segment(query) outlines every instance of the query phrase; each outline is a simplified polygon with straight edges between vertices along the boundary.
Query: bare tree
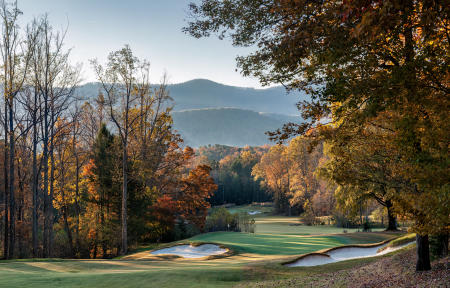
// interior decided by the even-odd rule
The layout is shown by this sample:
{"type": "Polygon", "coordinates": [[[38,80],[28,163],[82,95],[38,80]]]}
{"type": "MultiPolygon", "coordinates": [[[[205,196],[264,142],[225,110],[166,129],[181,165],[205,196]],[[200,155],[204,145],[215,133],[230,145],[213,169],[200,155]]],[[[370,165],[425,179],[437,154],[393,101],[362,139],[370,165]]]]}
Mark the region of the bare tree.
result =
{"type": "Polygon", "coordinates": [[[43,256],[48,257],[52,255],[53,233],[53,212],[54,174],[54,137],[63,126],[56,127],[57,121],[66,112],[72,101],[75,89],[79,82],[79,69],[70,65],[69,60],[70,50],[65,51],[63,47],[66,31],[58,32],[54,32],[48,21],[47,15],[40,19],[40,33],[36,44],[34,61],[33,66],[35,77],[35,85],[38,90],[41,103],[42,119],[41,125],[42,141],[42,149],[44,205],[44,228],[43,245],[44,247],[43,256]]]}
{"type": "MultiPolygon", "coordinates": [[[[5,258],[10,258],[14,257],[15,238],[15,196],[14,192],[15,184],[15,104],[17,94],[20,92],[24,84],[29,65],[35,39],[22,39],[19,33],[18,18],[22,13],[17,6],[17,1],[8,4],[5,0],[0,2],[0,14],[2,29],[2,35],[0,47],[0,51],[2,58],[3,69],[2,73],[4,101],[5,107],[4,115],[5,147],[5,163],[9,164],[4,166],[8,171],[5,170],[5,191],[8,195],[7,205],[9,209],[9,223],[4,226],[9,227],[9,231],[5,233],[5,238],[8,246],[5,250],[5,258]]],[[[7,217],[4,222],[8,222],[7,217]]]]}

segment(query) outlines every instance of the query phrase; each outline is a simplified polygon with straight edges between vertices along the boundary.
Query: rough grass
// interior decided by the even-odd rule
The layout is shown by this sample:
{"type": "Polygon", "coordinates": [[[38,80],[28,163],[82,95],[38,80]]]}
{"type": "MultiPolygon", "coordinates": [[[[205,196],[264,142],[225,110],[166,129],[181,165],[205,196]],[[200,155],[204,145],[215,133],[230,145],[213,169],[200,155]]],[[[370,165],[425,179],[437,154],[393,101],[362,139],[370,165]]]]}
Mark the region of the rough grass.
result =
{"type": "Polygon", "coordinates": [[[415,247],[411,246],[383,256],[350,260],[320,266],[288,268],[278,266],[274,264],[264,265],[255,265],[247,269],[247,281],[241,283],[235,287],[352,287],[350,288],[368,287],[447,287],[450,282],[449,258],[434,261],[432,265],[432,271],[415,273],[415,247]]]}
{"type": "Polygon", "coordinates": [[[416,235],[415,233],[410,233],[408,234],[397,238],[391,241],[384,247],[379,249],[378,251],[380,252],[390,247],[395,247],[403,245],[415,241],[416,235]]]}
{"type": "Polygon", "coordinates": [[[387,247],[395,247],[415,241],[416,237],[416,234],[414,233],[410,233],[406,235],[395,239],[388,244],[387,247]]]}

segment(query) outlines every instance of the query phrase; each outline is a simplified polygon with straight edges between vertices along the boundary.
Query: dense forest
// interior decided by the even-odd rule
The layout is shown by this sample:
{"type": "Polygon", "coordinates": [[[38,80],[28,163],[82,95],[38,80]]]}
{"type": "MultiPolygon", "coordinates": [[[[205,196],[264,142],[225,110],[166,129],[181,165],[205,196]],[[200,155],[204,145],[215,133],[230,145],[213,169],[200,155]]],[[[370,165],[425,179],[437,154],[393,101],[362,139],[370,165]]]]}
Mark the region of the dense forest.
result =
{"type": "Polygon", "coordinates": [[[218,186],[217,190],[209,200],[212,205],[234,204],[237,205],[250,204],[256,202],[264,202],[271,201],[273,198],[270,192],[264,186],[261,180],[256,178],[251,174],[254,167],[268,150],[270,146],[252,147],[247,146],[242,148],[222,145],[202,146],[196,150],[196,154],[195,163],[208,165],[212,168],[211,175],[218,186]]]}
{"type": "Polygon", "coordinates": [[[1,256],[7,259],[19,257],[54,257],[107,258],[127,253],[129,244],[179,239],[203,229],[209,204],[207,200],[217,188],[210,176],[211,168],[205,165],[191,166],[195,154],[172,129],[171,101],[165,82],[155,87],[149,84],[149,62],[135,57],[128,46],[110,53],[105,64],[92,59],[91,66],[101,84],[96,98],[88,101],[77,90],[81,78],[80,67],[70,64],[70,50],[64,47],[66,30],[58,31],[51,24],[47,16],[36,18],[25,27],[20,27],[21,12],[15,3],[2,2],[0,9],[1,33],[1,68],[2,105],[0,110],[2,143],[1,147],[0,230],[1,256]]]}

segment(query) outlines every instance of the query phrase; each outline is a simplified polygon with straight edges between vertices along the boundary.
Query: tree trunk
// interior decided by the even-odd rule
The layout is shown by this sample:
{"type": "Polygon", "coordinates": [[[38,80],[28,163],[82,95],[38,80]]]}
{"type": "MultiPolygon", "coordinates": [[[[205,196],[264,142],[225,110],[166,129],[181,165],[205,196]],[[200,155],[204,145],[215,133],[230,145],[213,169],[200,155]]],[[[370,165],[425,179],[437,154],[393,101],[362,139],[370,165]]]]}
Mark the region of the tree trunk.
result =
{"type": "Polygon", "coordinates": [[[80,210],[78,201],[79,197],[79,178],[80,170],[79,163],[78,154],[76,154],[76,174],[75,193],[75,205],[76,229],[76,252],[79,252],[81,244],[80,243],[79,229],[80,221],[80,210]]]}
{"type": "Polygon", "coordinates": [[[44,205],[43,204],[44,222],[43,245],[43,256],[44,258],[48,257],[49,253],[48,244],[48,223],[49,219],[48,210],[48,204],[49,200],[48,193],[48,180],[49,176],[48,169],[48,114],[48,107],[47,98],[44,101],[44,128],[43,135],[44,133],[43,140],[43,165],[44,163],[43,172],[44,172],[43,183],[44,205]]]}
{"type": "Polygon", "coordinates": [[[15,145],[13,119],[13,107],[12,98],[10,98],[9,109],[9,131],[10,135],[9,144],[9,188],[9,193],[10,223],[10,227],[9,235],[10,239],[9,246],[9,258],[14,258],[15,238],[15,197],[14,193],[15,193],[14,189],[15,175],[14,170],[15,172],[15,163],[14,159],[15,155],[15,145]]]}
{"type": "MultiPolygon", "coordinates": [[[[48,203],[49,207],[48,208],[49,219],[48,226],[49,224],[48,231],[48,240],[49,254],[48,252],[49,257],[53,257],[53,229],[54,217],[53,204],[54,192],[55,176],[54,178],[55,169],[54,165],[55,165],[54,155],[53,132],[53,128],[52,128],[51,131],[50,150],[49,148],[50,160],[50,170],[49,193],[49,199],[48,203]]],[[[52,122],[52,126],[53,127],[54,124],[52,122]]]]}
{"type": "Polygon", "coordinates": [[[434,245],[436,256],[440,258],[446,257],[448,254],[448,248],[449,234],[447,233],[443,234],[439,234],[434,237],[433,237],[436,242],[434,245]]]}
{"type": "Polygon", "coordinates": [[[75,253],[73,245],[73,239],[71,230],[68,222],[68,217],[67,208],[68,207],[64,206],[63,210],[64,226],[68,237],[68,241],[70,252],[70,256],[73,257],[74,257],[75,253]]]}
{"type": "MultiPolygon", "coordinates": [[[[38,183],[37,160],[37,126],[36,111],[34,111],[33,118],[33,141],[32,158],[33,156],[32,165],[32,210],[33,208],[32,215],[32,253],[34,258],[38,258],[38,235],[37,237],[38,229],[38,219],[37,215],[38,205],[38,183]]],[[[35,94],[35,105],[37,104],[36,93],[35,94]]]]}
{"type": "Polygon", "coordinates": [[[121,213],[122,227],[122,236],[121,255],[125,255],[127,252],[127,144],[125,139],[125,142],[123,146],[123,159],[122,163],[123,181],[122,202],[121,213]]]}
{"type": "Polygon", "coordinates": [[[6,97],[5,100],[5,106],[4,129],[4,167],[4,186],[5,200],[4,229],[4,250],[3,255],[5,259],[8,259],[9,249],[9,211],[9,201],[8,174],[9,176],[7,162],[8,164],[8,134],[7,116],[8,114],[6,97]]]}
{"type": "Polygon", "coordinates": [[[417,252],[417,256],[416,271],[424,271],[431,270],[430,257],[429,248],[429,244],[428,235],[421,235],[417,234],[416,237],[417,252]]]}
{"type": "Polygon", "coordinates": [[[386,206],[388,213],[388,226],[386,230],[387,231],[397,231],[396,217],[392,210],[393,210],[393,205],[391,201],[389,200],[386,201],[386,206]]]}

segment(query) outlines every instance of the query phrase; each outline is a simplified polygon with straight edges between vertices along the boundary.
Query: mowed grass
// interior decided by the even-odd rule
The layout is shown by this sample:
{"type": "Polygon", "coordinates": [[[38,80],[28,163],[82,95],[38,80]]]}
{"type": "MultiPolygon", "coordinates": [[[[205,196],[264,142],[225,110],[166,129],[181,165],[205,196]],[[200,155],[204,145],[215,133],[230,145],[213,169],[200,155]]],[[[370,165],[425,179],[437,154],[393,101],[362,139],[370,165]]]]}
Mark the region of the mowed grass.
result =
{"type": "MultiPolygon", "coordinates": [[[[256,281],[261,278],[277,279],[289,277],[296,274],[294,270],[287,269],[279,264],[290,258],[302,254],[340,245],[358,243],[375,243],[397,235],[386,233],[350,233],[329,235],[334,232],[342,232],[342,228],[335,231],[333,227],[315,226],[293,226],[289,224],[298,223],[295,217],[278,217],[265,215],[255,216],[257,233],[217,232],[198,235],[184,241],[201,242],[214,242],[226,245],[235,250],[237,254],[230,257],[204,261],[188,259],[166,260],[48,260],[39,261],[33,260],[0,261],[0,287],[105,287],[109,288],[140,287],[231,287],[235,285],[252,279],[256,281]]],[[[335,271],[354,264],[342,264],[328,265],[315,269],[308,269],[304,272],[313,275],[321,271],[335,271]]],[[[151,245],[138,251],[144,253],[155,246],[151,245]]],[[[364,262],[373,260],[360,260],[364,262]]]]}
{"type": "Polygon", "coordinates": [[[50,287],[105,287],[109,288],[122,287],[228,287],[243,280],[242,263],[235,261],[214,261],[214,263],[201,263],[205,261],[133,261],[111,260],[106,261],[88,260],[66,260],[64,261],[50,261],[38,262],[34,261],[6,262],[0,262],[0,287],[35,287],[39,288],[50,287]]]}
{"type": "Polygon", "coordinates": [[[214,233],[201,234],[189,239],[191,242],[210,242],[219,243],[229,247],[241,253],[248,253],[264,255],[298,255],[333,247],[349,244],[360,244],[380,242],[392,237],[383,233],[356,233],[336,235],[320,235],[316,236],[284,234],[270,234],[226,232],[212,232],[214,233]]]}
{"type": "MultiPolygon", "coordinates": [[[[265,216],[256,216],[254,217],[256,225],[255,233],[266,234],[281,234],[304,235],[336,234],[341,234],[345,232],[350,233],[356,232],[359,230],[356,228],[351,228],[353,229],[337,227],[330,225],[323,225],[309,226],[301,224],[298,217],[269,216],[265,216]]],[[[373,229],[373,231],[381,231],[384,229],[380,228],[381,229],[373,229]]]]}

